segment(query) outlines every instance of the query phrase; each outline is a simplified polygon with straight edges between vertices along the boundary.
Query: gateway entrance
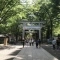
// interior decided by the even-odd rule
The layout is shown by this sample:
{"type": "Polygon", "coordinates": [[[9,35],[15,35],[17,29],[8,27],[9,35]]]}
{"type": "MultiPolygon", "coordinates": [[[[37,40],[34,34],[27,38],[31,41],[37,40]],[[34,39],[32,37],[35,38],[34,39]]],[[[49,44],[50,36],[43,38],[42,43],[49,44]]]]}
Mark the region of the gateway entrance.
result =
{"type": "Polygon", "coordinates": [[[22,38],[25,38],[25,34],[27,33],[31,33],[32,35],[32,33],[36,35],[40,40],[41,38],[41,29],[43,26],[43,22],[32,22],[24,21],[26,22],[22,22],[21,21],[23,30],[22,33],[22,38]]]}

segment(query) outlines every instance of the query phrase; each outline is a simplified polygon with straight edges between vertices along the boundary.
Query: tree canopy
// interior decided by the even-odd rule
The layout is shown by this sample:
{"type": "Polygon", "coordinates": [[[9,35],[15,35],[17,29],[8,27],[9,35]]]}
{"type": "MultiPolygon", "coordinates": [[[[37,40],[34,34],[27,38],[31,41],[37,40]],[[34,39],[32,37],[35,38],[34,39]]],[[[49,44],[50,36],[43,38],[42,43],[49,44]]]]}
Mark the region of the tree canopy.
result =
{"type": "Polygon", "coordinates": [[[24,20],[24,19],[28,21],[45,21],[46,22],[44,30],[44,33],[47,34],[52,35],[50,34],[56,35],[58,35],[60,32],[59,28],[60,26],[60,0],[31,0],[30,4],[28,0],[24,3],[19,0],[0,0],[0,33],[8,33],[17,34],[22,31],[18,26],[20,21],[24,20]],[[58,29],[58,33],[57,31],[58,29]],[[50,33],[49,32],[50,30],[50,33]]]}

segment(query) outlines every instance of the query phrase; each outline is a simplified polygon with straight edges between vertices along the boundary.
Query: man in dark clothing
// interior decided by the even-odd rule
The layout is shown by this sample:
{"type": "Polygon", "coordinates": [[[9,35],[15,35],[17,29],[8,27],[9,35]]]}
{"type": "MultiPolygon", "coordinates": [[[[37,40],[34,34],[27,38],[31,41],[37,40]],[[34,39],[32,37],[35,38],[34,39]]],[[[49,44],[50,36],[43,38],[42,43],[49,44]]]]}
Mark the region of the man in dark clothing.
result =
{"type": "Polygon", "coordinates": [[[25,42],[24,37],[22,41],[23,47],[24,49],[25,42]]]}
{"type": "Polygon", "coordinates": [[[36,40],[36,48],[38,48],[38,40],[36,40]]]}

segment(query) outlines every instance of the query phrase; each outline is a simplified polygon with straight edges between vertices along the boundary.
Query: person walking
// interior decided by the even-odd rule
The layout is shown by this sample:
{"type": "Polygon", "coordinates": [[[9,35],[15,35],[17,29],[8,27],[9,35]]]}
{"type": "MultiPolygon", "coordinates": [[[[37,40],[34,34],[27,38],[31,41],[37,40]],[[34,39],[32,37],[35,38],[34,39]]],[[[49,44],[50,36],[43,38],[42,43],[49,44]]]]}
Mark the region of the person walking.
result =
{"type": "Polygon", "coordinates": [[[32,47],[34,44],[34,40],[32,38],[32,47]]]}
{"type": "Polygon", "coordinates": [[[24,37],[22,40],[23,47],[24,49],[25,42],[24,37]]]}
{"type": "Polygon", "coordinates": [[[29,41],[30,47],[32,43],[32,42],[31,38],[29,41]]]}
{"type": "Polygon", "coordinates": [[[39,39],[38,41],[39,49],[41,46],[41,39],[39,39]]]}
{"type": "Polygon", "coordinates": [[[36,40],[36,48],[38,48],[38,40],[36,40]]]}
{"type": "Polygon", "coordinates": [[[56,46],[55,48],[56,44],[56,40],[53,38],[52,44],[53,46],[53,50],[55,50],[56,46]]]}

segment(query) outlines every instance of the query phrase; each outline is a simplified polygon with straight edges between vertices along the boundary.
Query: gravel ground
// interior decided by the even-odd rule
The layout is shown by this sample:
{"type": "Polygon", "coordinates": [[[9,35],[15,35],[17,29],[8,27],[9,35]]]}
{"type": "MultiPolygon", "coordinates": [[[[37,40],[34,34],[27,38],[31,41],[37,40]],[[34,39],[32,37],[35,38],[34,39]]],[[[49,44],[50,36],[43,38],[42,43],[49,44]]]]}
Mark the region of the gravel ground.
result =
{"type": "Polygon", "coordinates": [[[52,45],[48,44],[42,44],[42,47],[51,54],[60,60],[60,48],[58,51],[57,49],[53,50],[52,45]]]}

